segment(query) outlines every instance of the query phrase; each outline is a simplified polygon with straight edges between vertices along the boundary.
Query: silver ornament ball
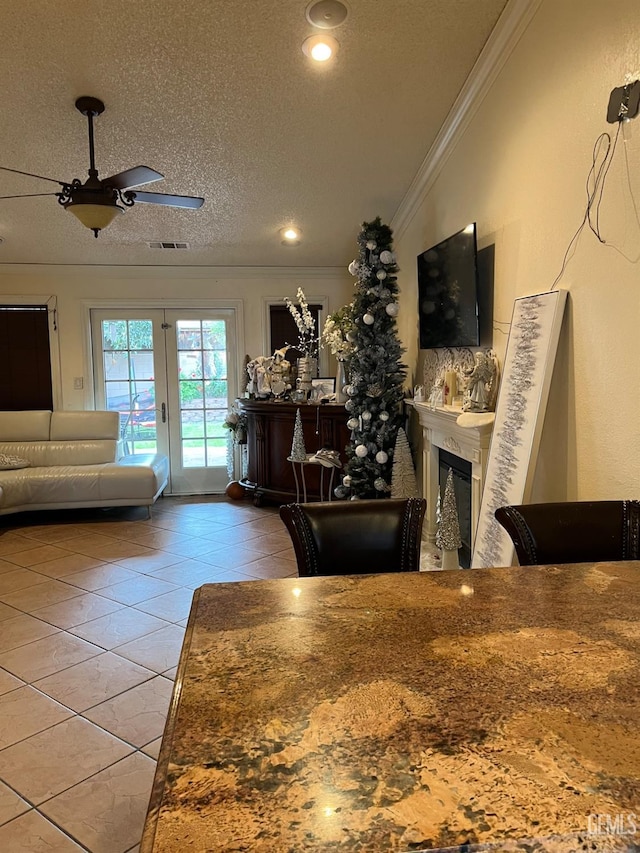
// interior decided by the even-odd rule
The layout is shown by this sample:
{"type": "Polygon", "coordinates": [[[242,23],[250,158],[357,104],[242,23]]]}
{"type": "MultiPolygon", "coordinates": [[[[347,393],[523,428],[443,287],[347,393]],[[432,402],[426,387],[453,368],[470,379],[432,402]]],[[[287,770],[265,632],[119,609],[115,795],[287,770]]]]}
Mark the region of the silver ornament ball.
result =
{"type": "Polygon", "coordinates": [[[375,320],[374,316],[368,313],[365,313],[362,319],[364,323],[368,325],[372,325],[373,324],[375,320]]]}
{"type": "Polygon", "coordinates": [[[389,417],[389,413],[386,411],[381,411],[379,415],[379,419],[384,422],[388,421],[389,417]]]}
{"type": "Polygon", "coordinates": [[[387,278],[387,273],[383,270],[378,270],[376,274],[377,279],[381,281],[382,281],[387,278]]]}
{"type": "Polygon", "coordinates": [[[394,256],[392,252],[387,250],[385,250],[380,253],[380,261],[385,264],[390,264],[394,262],[394,256]]]}
{"type": "Polygon", "coordinates": [[[359,425],[359,422],[357,418],[350,418],[347,422],[347,427],[352,430],[357,429],[359,425]]]}
{"type": "Polygon", "coordinates": [[[363,421],[370,421],[372,416],[371,412],[366,410],[361,414],[361,416],[363,421]]]}
{"type": "Polygon", "coordinates": [[[388,454],[384,451],[382,450],[377,453],[375,458],[376,460],[379,464],[383,464],[387,462],[388,460],[388,454]]]}
{"type": "Polygon", "coordinates": [[[394,302],[387,304],[385,309],[387,314],[392,317],[397,316],[399,308],[398,304],[394,302]]]}
{"type": "Polygon", "coordinates": [[[366,445],[361,444],[356,446],[355,453],[359,458],[363,458],[367,456],[368,452],[366,445]]]}
{"type": "Polygon", "coordinates": [[[374,482],[374,486],[376,490],[380,491],[384,491],[385,490],[387,485],[385,480],[382,478],[377,478],[374,482]]]}
{"type": "Polygon", "coordinates": [[[343,478],[343,483],[342,483],[345,488],[349,488],[351,486],[352,480],[351,476],[347,474],[343,478]]]}

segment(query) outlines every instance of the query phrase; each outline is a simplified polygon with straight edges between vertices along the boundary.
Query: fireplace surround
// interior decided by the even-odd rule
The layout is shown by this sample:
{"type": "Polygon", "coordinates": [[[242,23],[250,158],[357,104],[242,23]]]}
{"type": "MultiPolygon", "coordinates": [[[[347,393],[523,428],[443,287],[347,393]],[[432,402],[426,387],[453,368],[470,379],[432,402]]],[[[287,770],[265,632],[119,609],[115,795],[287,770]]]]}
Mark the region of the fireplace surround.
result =
{"type": "MultiPolygon", "coordinates": [[[[469,541],[465,544],[469,551],[465,560],[465,549],[460,549],[460,562],[468,565],[477,529],[494,417],[493,413],[474,415],[466,412],[458,422],[462,409],[449,406],[433,408],[427,402],[410,401],[417,414],[422,430],[422,495],[428,500],[424,528],[427,539],[430,543],[435,543],[436,529],[436,509],[441,467],[440,449],[451,455],[442,457],[452,462],[452,457],[468,464],[457,466],[468,471],[470,496],[469,541]]],[[[465,511],[458,507],[459,517],[464,520],[465,511]]]]}

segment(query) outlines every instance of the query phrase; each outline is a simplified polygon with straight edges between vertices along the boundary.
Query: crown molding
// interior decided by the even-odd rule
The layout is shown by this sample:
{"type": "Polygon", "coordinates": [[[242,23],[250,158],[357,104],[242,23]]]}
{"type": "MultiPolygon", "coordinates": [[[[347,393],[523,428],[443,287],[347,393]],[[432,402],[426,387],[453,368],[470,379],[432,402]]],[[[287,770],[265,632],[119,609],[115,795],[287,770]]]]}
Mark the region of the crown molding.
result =
{"type": "Polygon", "coordinates": [[[395,239],[400,237],[419,209],[459,138],[469,124],[541,4],[543,0],[510,0],[489,37],[431,147],[391,221],[395,239]]]}

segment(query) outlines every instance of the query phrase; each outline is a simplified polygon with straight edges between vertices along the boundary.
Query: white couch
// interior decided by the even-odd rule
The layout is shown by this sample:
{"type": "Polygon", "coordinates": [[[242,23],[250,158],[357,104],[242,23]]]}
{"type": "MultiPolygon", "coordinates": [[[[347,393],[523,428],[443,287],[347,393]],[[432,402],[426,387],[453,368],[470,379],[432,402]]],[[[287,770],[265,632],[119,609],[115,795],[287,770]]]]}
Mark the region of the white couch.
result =
{"type": "Polygon", "coordinates": [[[160,454],[123,455],[120,439],[120,417],[117,412],[97,411],[0,411],[0,458],[5,466],[20,465],[9,470],[0,470],[0,515],[28,510],[144,505],[150,507],[166,487],[168,478],[168,459],[160,454]],[[5,456],[19,458],[6,460],[5,456]]]}

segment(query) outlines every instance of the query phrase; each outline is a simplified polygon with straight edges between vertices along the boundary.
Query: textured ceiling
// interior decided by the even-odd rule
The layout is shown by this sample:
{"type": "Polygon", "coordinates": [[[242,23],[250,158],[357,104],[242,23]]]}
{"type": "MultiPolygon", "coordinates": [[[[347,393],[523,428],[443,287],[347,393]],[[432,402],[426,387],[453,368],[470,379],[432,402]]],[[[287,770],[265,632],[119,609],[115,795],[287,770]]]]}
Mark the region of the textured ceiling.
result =
{"type": "MultiPolygon", "coordinates": [[[[103,99],[107,109],[95,122],[96,165],[102,177],[142,163],[164,173],[165,180],[140,189],[206,197],[199,212],[139,205],[123,214],[96,239],[52,197],[0,200],[0,263],[340,266],[351,260],[359,223],[378,214],[390,222],[504,7],[506,0],[348,0],[349,17],[334,33],[340,44],[339,54],[327,67],[311,65],[300,49],[303,39],[316,31],[305,19],[306,0],[134,0],[0,0],[0,26],[4,36],[0,59],[0,165],[66,180],[85,178],[88,166],[87,121],[73,106],[77,96],[90,95],[103,99]],[[281,246],[277,230],[293,222],[303,229],[304,241],[297,247],[281,246]],[[147,241],[188,241],[191,251],[165,251],[147,248],[147,241]]],[[[0,195],[54,191],[58,188],[38,179],[0,172],[0,195]]]]}

